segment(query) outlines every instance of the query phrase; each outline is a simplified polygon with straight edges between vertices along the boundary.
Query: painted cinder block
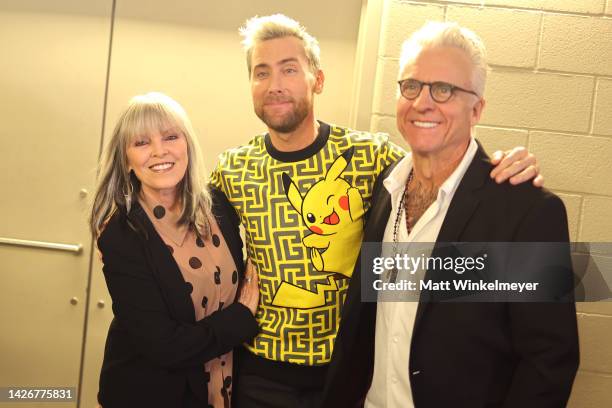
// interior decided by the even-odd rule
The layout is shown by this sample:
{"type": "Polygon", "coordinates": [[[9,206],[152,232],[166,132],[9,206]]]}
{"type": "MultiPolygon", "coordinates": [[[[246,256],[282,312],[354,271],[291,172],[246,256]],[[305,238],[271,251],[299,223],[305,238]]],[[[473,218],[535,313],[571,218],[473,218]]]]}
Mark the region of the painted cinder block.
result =
{"type": "Polygon", "coordinates": [[[594,108],[595,111],[593,127],[593,133],[603,135],[612,135],[612,80],[604,79],[599,79],[596,88],[596,96],[594,108]]]}
{"type": "Polygon", "coordinates": [[[503,6],[520,8],[541,9],[548,11],[559,11],[581,13],[594,13],[592,14],[602,13],[604,8],[605,0],[484,0],[484,6],[503,6]]]}
{"type": "Polygon", "coordinates": [[[605,0],[539,0],[541,3],[541,8],[545,10],[573,12],[578,13],[585,13],[600,14],[603,12],[605,4],[605,0]]]}
{"type": "MultiPolygon", "coordinates": [[[[578,238],[578,227],[579,223],[581,206],[582,202],[582,197],[578,195],[555,192],[563,201],[566,208],[568,220],[568,227],[570,235],[570,240],[575,242],[578,238]]],[[[546,178],[546,174],[544,174],[545,180],[546,178]]]]}
{"type": "Polygon", "coordinates": [[[535,66],[540,25],[541,13],[530,11],[522,11],[494,8],[484,8],[449,6],[447,12],[447,21],[455,21],[472,30],[481,37],[486,47],[489,64],[511,66],[527,68],[535,66]]]}
{"type": "Polygon", "coordinates": [[[418,29],[428,20],[433,20],[442,21],[444,18],[444,6],[413,3],[392,0],[386,2],[381,25],[381,43],[379,49],[379,55],[394,58],[399,58],[402,44],[412,33],[418,29]]]}
{"type": "Polygon", "coordinates": [[[486,94],[487,105],[480,124],[510,127],[521,127],[576,132],[588,132],[591,110],[591,103],[594,86],[594,79],[590,77],[571,75],[494,70],[490,73],[486,94]]]}
{"type": "MultiPolygon", "coordinates": [[[[612,170],[612,138],[560,134],[554,133],[531,131],[530,135],[529,150],[537,156],[542,170],[546,178],[546,185],[549,189],[612,196],[612,170]]],[[[580,233],[580,239],[584,239],[580,233]]]]}
{"type": "Polygon", "coordinates": [[[586,370],[612,374],[612,347],[610,347],[610,338],[612,338],[612,316],[593,315],[578,313],[578,323],[581,361],[580,368],[586,370]]]}
{"type": "Polygon", "coordinates": [[[543,0],[484,0],[483,3],[486,6],[504,6],[520,8],[541,9],[543,0]]]}
{"type": "Polygon", "coordinates": [[[397,129],[396,122],[396,118],[391,116],[373,115],[371,122],[371,132],[381,132],[389,134],[391,141],[400,146],[406,150],[408,149],[408,147],[399,131],[397,129]]]}
{"type": "Polygon", "coordinates": [[[599,408],[612,406],[612,375],[608,374],[594,373],[580,370],[577,375],[574,382],[571,395],[567,407],[570,408],[599,408]]]}
{"type": "Polygon", "coordinates": [[[576,308],[579,313],[597,314],[609,316],[612,316],[612,302],[605,302],[576,302],[576,308]]]}
{"type": "Polygon", "coordinates": [[[603,304],[608,303],[612,305],[612,251],[608,242],[601,243],[587,242],[578,242],[573,245],[572,259],[572,263],[574,275],[577,284],[575,288],[575,300],[582,302],[600,302],[603,304]]]}
{"type": "Polygon", "coordinates": [[[376,74],[373,107],[373,113],[378,114],[395,115],[396,111],[396,104],[398,92],[398,86],[397,82],[398,78],[398,70],[399,64],[397,60],[383,58],[379,58],[376,74]]]}
{"type": "MultiPolygon", "coordinates": [[[[450,4],[455,3],[467,4],[474,5],[482,6],[486,1],[480,0],[446,0],[445,2],[450,4]]],[[[527,0],[518,0],[521,1],[529,1],[527,0]]]]}
{"type": "MultiPolygon", "coordinates": [[[[579,235],[580,241],[591,242],[612,242],[612,197],[596,197],[586,196],[584,200],[581,229],[579,235]]],[[[611,171],[606,179],[601,180],[602,185],[612,185],[612,173],[611,171]]],[[[612,146],[612,139],[610,143],[612,146]]]]}
{"type": "Polygon", "coordinates": [[[596,18],[585,16],[572,16],[553,14],[544,14],[543,21],[539,68],[569,72],[576,72],[589,74],[612,75],[612,19],[596,18]]]}
{"type": "Polygon", "coordinates": [[[501,150],[505,151],[517,146],[527,146],[527,142],[528,132],[524,130],[498,128],[483,126],[476,126],[474,132],[475,136],[482,144],[486,152],[490,155],[497,150],[501,150]]]}

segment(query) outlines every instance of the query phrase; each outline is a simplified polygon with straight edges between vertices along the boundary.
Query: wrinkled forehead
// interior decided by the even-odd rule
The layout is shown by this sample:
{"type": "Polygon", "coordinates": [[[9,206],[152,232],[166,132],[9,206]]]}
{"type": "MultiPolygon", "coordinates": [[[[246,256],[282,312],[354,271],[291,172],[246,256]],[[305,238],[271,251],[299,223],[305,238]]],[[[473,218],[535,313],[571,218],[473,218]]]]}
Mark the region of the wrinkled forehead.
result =
{"type": "Polygon", "coordinates": [[[400,75],[400,79],[411,78],[424,82],[432,82],[441,81],[464,87],[470,87],[472,84],[472,79],[474,75],[474,68],[467,53],[458,47],[446,46],[435,46],[437,47],[424,48],[415,53],[406,63],[400,75]]]}

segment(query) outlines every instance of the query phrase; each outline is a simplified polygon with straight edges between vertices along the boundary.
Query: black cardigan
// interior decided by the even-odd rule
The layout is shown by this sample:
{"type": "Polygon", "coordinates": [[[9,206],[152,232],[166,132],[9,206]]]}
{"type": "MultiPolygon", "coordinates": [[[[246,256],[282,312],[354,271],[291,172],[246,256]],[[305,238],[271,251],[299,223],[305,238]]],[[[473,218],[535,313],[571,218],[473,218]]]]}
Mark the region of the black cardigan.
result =
{"type": "MultiPolygon", "coordinates": [[[[237,302],[197,322],[189,289],[174,259],[140,205],[136,202],[129,213],[118,211],[110,220],[98,240],[98,245],[103,257],[103,271],[113,303],[114,318],[109,328],[101,373],[98,400],[104,408],[131,407],[181,407],[187,387],[207,405],[207,375],[203,367],[204,363],[225,353],[256,335],[258,328],[256,321],[247,307],[237,302]]],[[[239,271],[243,271],[242,244],[238,230],[239,220],[223,195],[213,191],[213,212],[239,271]]]]}

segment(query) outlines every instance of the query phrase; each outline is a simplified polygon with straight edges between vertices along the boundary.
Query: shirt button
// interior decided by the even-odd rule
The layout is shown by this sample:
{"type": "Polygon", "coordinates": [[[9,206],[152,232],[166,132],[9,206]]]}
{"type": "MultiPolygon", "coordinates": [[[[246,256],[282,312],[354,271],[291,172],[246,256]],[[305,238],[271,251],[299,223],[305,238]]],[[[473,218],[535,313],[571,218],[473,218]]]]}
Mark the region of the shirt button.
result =
{"type": "Polygon", "coordinates": [[[393,336],[393,341],[394,343],[398,343],[398,338],[396,335],[394,338],[393,336]]]}

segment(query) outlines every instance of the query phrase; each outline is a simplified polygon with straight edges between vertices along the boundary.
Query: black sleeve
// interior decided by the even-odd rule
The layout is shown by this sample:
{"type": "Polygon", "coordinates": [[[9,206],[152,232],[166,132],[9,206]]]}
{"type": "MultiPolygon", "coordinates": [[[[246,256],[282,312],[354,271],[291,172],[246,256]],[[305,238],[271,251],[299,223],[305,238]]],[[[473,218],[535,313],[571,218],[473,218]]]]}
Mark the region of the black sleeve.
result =
{"type": "Polygon", "coordinates": [[[240,218],[235,208],[232,206],[224,192],[210,185],[210,191],[213,203],[212,211],[216,218],[233,258],[240,276],[240,280],[244,279],[245,265],[245,261],[243,258],[243,246],[244,246],[240,232],[240,218]]]}
{"type": "MultiPolygon", "coordinates": [[[[508,307],[514,348],[520,357],[504,407],[564,407],[567,403],[579,362],[579,350],[575,303],[566,300],[558,303],[510,303],[508,307]]],[[[550,194],[533,207],[524,219],[518,230],[516,241],[525,242],[569,242],[566,212],[562,202],[557,196],[550,194]]],[[[568,244],[565,256],[570,264],[567,273],[571,275],[571,262],[568,244]]],[[[558,278],[572,280],[573,276],[561,276],[558,278]]]]}
{"type": "MultiPolygon", "coordinates": [[[[397,165],[401,159],[401,157],[398,161],[393,162],[383,169],[383,171],[376,177],[372,191],[371,197],[377,197],[381,196],[380,191],[384,187],[384,181],[389,175],[397,165]]],[[[365,212],[364,219],[366,225],[371,215],[371,211],[375,204],[376,200],[371,200],[372,204],[366,213],[365,212]]]]}
{"type": "Polygon", "coordinates": [[[258,326],[249,309],[242,304],[236,303],[197,322],[191,324],[179,321],[173,318],[158,282],[155,278],[148,264],[144,248],[137,237],[125,237],[126,234],[135,235],[125,230],[115,229],[116,234],[103,234],[97,243],[103,256],[103,270],[109,292],[113,302],[113,311],[118,324],[127,332],[134,348],[142,353],[156,365],[170,369],[196,366],[221,355],[256,335],[258,326]]]}
{"type": "Polygon", "coordinates": [[[240,220],[239,216],[237,212],[231,204],[223,191],[213,186],[209,186],[209,189],[213,203],[213,212],[215,215],[225,217],[230,224],[235,227],[240,227],[240,220]]]}

